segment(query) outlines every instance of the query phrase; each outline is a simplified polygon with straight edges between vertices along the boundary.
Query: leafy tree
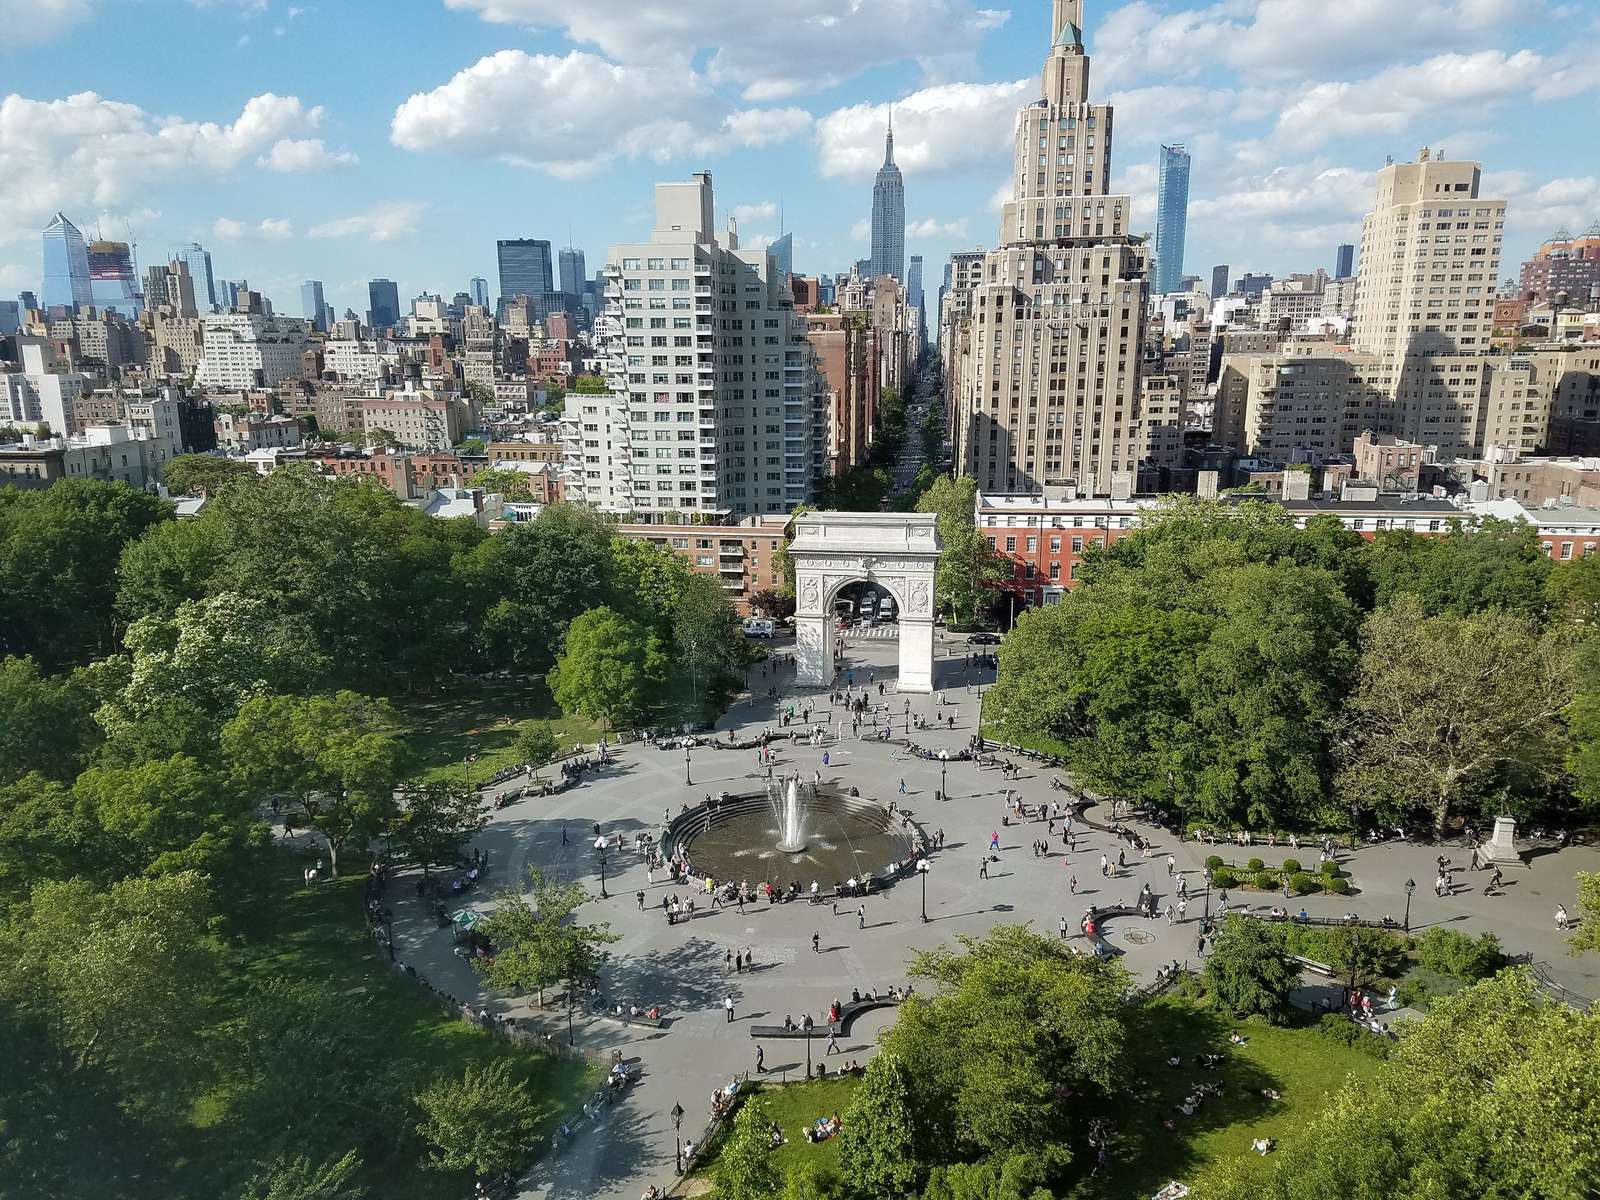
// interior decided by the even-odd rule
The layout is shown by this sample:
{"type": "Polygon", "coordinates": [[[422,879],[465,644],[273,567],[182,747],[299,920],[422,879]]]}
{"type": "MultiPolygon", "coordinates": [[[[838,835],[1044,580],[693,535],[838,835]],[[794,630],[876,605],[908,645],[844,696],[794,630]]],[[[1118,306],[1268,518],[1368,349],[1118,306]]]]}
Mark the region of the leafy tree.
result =
{"type": "Polygon", "coordinates": [[[203,519],[167,522],[150,529],[142,538],[125,546],[121,556],[116,604],[117,616],[128,625],[146,616],[170,617],[184,601],[202,599],[207,593],[209,582],[228,551],[223,527],[219,521],[203,519]]]}
{"type": "Polygon", "coordinates": [[[82,773],[72,789],[82,812],[93,816],[101,853],[119,874],[171,874],[190,870],[214,875],[255,835],[249,804],[218,775],[187,756],[178,755],[125,767],[100,765],[82,773]]]}
{"type": "Polygon", "coordinates": [[[1261,922],[1234,915],[1227,920],[1203,969],[1208,990],[1236,1016],[1259,1014],[1276,1023],[1282,1022],[1289,1010],[1289,993],[1298,985],[1299,971],[1289,963],[1279,946],[1261,922]]]}
{"type": "Polygon", "coordinates": [[[525,472],[511,468],[499,468],[485,467],[476,472],[469,481],[469,486],[484,489],[487,493],[500,493],[507,501],[530,501],[534,498],[530,476],[525,472]]]}
{"type": "Polygon", "coordinates": [[[1448,613],[1428,618],[1416,597],[1402,596],[1391,606],[1377,610],[1365,620],[1357,684],[1348,701],[1348,728],[1340,784],[1352,801],[1389,817],[1418,805],[1429,815],[1436,835],[1441,834],[1451,816],[1483,800],[1510,770],[1538,779],[1560,761],[1560,716],[1574,695],[1570,650],[1559,632],[1542,633],[1532,619],[1493,609],[1463,617],[1448,613]]]}
{"type": "Polygon", "coordinates": [[[433,866],[448,867],[457,862],[464,847],[487,825],[488,818],[483,804],[475,790],[449,782],[410,784],[404,791],[401,810],[393,825],[393,839],[413,861],[423,866],[426,877],[433,866]]]}
{"type": "Polygon", "coordinates": [[[1449,977],[1471,981],[1491,976],[1503,963],[1505,958],[1496,934],[1485,931],[1476,940],[1459,931],[1435,926],[1427,931],[1417,941],[1418,958],[1424,967],[1449,977]]]}
{"type": "Polygon", "coordinates": [[[47,671],[90,660],[110,650],[114,639],[113,605],[118,561],[124,547],[153,527],[172,518],[171,503],[123,484],[89,480],[64,480],[42,490],[0,489],[0,595],[6,598],[6,619],[0,623],[0,656],[31,656],[47,671]]]}
{"type": "Polygon", "coordinates": [[[750,606],[753,612],[775,619],[781,619],[793,616],[796,609],[795,599],[792,594],[785,596],[779,589],[758,589],[749,596],[750,606]]]}
{"type": "Polygon", "coordinates": [[[922,1200],[1054,1200],[1054,1193],[1047,1183],[1068,1165],[1070,1157],[1063,1144],[1045,1146],[1039,1153],[1018,1151],[972,1163],[959,1163],[934,1168],[922,1200]]]}
{"type": "Polygon", "coordinates": [[[534,768],[535,772],[555,758],[559,749],[558,740],[549,722],[530,723],[519,731],[514,747],[514,752],[518,760],[534,768]]]}
{"type": "MultiPolygon", "coordinates": [[[[583,925],[576,922],[575,913],[592,898],[580,884],[561,884],[546,877],[537,867],[528,869],[532,904],[524,894],[508,888],[497,895],[497,906],[483,922],[484,935],[497,947],[493,960],[473,959],[473,965],[489,987],[523,993],[536,992],[542,1006],[545,989],[563,981],[581,981],[595,973],[601,947],[617,940],[607,924],[583,925]]],[[[569,1014],[576,988],[568,987],[569,1014]]]]}
{"type": "Polygon", "coordinates": [[[1552,565],[1546,583],[1546,599],[1551,609],[1577,624],[1592,626],[1600,619],[1600,557],[1590,554],[1583,554],[1576,558],[1552,565]]]}
{"type": "Polygon", "coordinates": [[[8,658],[0,661],[0,732],[0,785],[11,783],[32,771],[67,780],[79,769],[99,740],[100,732],[92,717],[97,701],[85,675],[46,677],[31,658],[8,658]]]}
{"type": "Polygon", "coordinates": [[[0,787],[0,895],[18,894],[35,884],[49,880],[104,874],[107,855],[102,844],[102,830],[94,818],[80,807],[69,785],[32,773],[11,784],[0,787]]]}
{"type": "Polygon", "coordinates": [[[1375,586],[1377,605],[1391,605],[1401,593],[1415,596],[1426,615],[1454,614],[1461,617],[1492,607],[1527,617],[1541,617],[1546,607],[1546,583],[1554,566],[1540,544],[1538,530],[1530,523],[1487,519],[1468,529],[1457,522],[1445,536],[1427,536],[1401,531],[1378,533],[1370,551],[1368,568],[1375,586]]]}
{"type": "Polygon", "coordinates": [[[587,375],[578,375],[574,381],[573,391],[580,395],[609,395],[610,389],[604,377],[587,375]]]}
{"type": "Polygon", "coordinates": [[[779,581],[776,589],[778,594],[786,603],[792,605],[796,602],[795,571],[792,556],[788,548],[789,542],[793,536],[793,518],[812,510],[804,504],[795,506],[791,513],[791,520],[786,529],[786,537],[778,546],[774,552],[774,569],[779,581]]]}
{"type": "Polygon", "coordinates": [[[839,1146],[841,1166],[859,1192],[870,1197],[902,1196],[916,1189],[920,1173],[916,1152],[916,1128],[910,1105],[911,1091],[904,1064],[892,1054],[884,1053],[872,1060],[843,1117],[839,1146]]]}
{"type": "Polygon", "coordinates": [[[1600,1011],[1579,1012],[1544,1000],[1524,971],[1508,971],[1436,1001],[1425,1018],[1406,1027],[1396,1048],[1374,1077],[1351,1083],[1264,1163],[1221,1168],[1205,1181],[1205,1195],[1223,1200],[1286,1200],[1308,1196],[1337,1196],[1360,1200],[1420,1200],[1448,1196],[1559,1198],[1587,1195],[1600,1175],[1600,1144],[1592,1134],[1600,1120],[1600,1078],[1593,1067],[1600,1052],[1600,1011]]]}
{"type": "Polygon", "coordinates": [[[491,1177],[514,1169],[527,1155],[540,1126],[540,1108],[524,1081],[514,1078],[510,1061],[502,1058],[486,1067],[468,1067],[460,1078],[441,1080],[417,1095],[415,1100],[427,1117],[416,1129],[431,1146],[430,1162],[438,1168],[472,1171],[480,1177],[491,1177]]]}
{"type": "Polygon", "coordinates": [[[189,1055],[185,1048],[199,1018],[199,999],[213,964],[205,939],[211,907],[207,886],[198,873],[189,872],[155,878],[123,880],[102,891],[83,878],[35,886],[0,941],[0,993],[46,1024],[53,1042],[69,1055],[75,1070],[91,1064],[138,1071],[169,1073],[189,1055]]]}
{"type": "Polygon", "coordinates": [[[702,679],[710,690],[725,682],[745,660],[746,646],[736,611],[718,580],[709,576],[696,574],[683,582],[672,621],[672,637],[677,653],[675,663],[688,668],[697,704],[702,679]]]}
{"type": "MultiPolygon", "coordinates": [[[[461,455],[475,457],[485,455],[489,444],[482,437],[467,437],[456,445],[455,450],[461,455]]],[[[492,403],[494,399],[493,394],[485,385],[471,383],[467,385],[470,394],[474,395],[482,403],[492,403]],[[483,399],[481,392],[489,392],[487,400],[483,399]]]]}
{"type": "Polygon", "coordinates": [[[731,1129],[717,1159],[715,1170],[716,1194],[724,1200],[776,1200],[783,1182],[781,1173],[773,1159],[770,1141],[770,1117],[766,1103],[758,1096],[746,1102],[735,1115],[731,1129]]]}
{"type": "Polygon", "coordinates": [[[209,454],[192,453],[177,455],[166,464],[162,474],[162,481],[174,496],[213,495],[226,485],[237,482],[251,482],[260,478],[259,474],[248,464],[240,460],[209,454]]]}
{"type": "Polygon", "coordinates": [[[611,527],[603,516],[583,506],[563,503],[546,506],[533,522],[519,523],[484,541],[458,560],[458,576],[478,612],[478,648],[489,662],[532,672],[548,671],[572,621],[592,605],[595,597],[612,594],[611,527]]]}
{"type": "Polygon", "coordinates": [[[253,1176],[240,1193],[238,1200],[362,1200],[368,1191],[355,1180],[361,1169],[361,1160],[355,1151],[349,1151],[341,1157],[318,1164],[304,1157],[281,1157],[253,1176]]]}
{"type": "Polygon", "coordinates": [[[654,628],[664,635],[669,632],[673,615],[678,609],[681,597],[695,575],[682,555],[661,544],[617,536],[610,541],[611,569],[611,603],[616,610],[654,628]]]}
{"type": "Polygon", "coordinates": [[[975,523],[976,481],[969,477],[952,478],[940,477],[918,501],[918,512],[937,514],[937,527],[942,549],[935,576],[935,588],[938,606],[954,621],[975,622],[980,604],[993,586],[1012,576],[1012,564],[1001,555],[977,529],[975,523]]]}
{"type": "Polygon", "coordinates": [[[612,729],[641,720],[666,675],[666,658],[659,639],[644,627],[604,606],[584,613],[571,623],[566,636],[564,651],[548,677],[552,693],[565,712],[605,720],[612,729]]]}
{"type": "Polygon", "coordinates": [[[374,449],[392,449],[400,445],[399,439],[390,431],[380,427],[376,427],[366,430],[364,438],[366,445],[374,449]]]}
{"type": "Polygon", "coordinates": [[[1590,950],[1600,950],[1600,873],[1578,872],[1576,876],[1578,929],[1568,938],[1569,953],[1576,956],[1590,950]]]}
{"type": "Polygon", "coordinates": [[[404,774],[405,756],[399,717],[387,701],[342,691],[335,694],[304,697],[276,695],[260,696],[248,701],[221,731],[221,747],[239,785],[253,792],[287,796],[293,801],[304,824],[321,834],[327,846],[333,875],[337,878],[339,853],[348,844],[365,845],[394,818],[394,791],[404,774]]]}
{"type": "Polygon", "coordinates": [[[1108,1094],[1122,1070],[1125,1039],[1124,1008],[1129,979],[1121,966],[1103,958],[1072,955],[1058,939],[1042,937],[1021,927],[997,926],[982,938],[960,937],[960,952],[946,948],[917,954],[909,973],[937,985],[934,995],[916,995],[900,1008],[896,1024],[884,1039],[884,1049],[918,1065],[907,1077],[916,1121],[919,1159],[931,1165],[1020,1151],[1037,1154],[1060,1139],[1064,1128],[1087,1119],[1095,1097],[1108,1094]]]}

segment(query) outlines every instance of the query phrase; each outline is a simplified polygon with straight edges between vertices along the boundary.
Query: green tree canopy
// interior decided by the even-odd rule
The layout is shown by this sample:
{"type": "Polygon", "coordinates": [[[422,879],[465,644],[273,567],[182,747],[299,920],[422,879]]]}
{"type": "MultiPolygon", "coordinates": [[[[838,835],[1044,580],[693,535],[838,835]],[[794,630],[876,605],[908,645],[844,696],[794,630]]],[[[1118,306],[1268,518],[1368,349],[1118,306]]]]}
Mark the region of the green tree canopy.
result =
{"type": "Polygon", "coordinates": [[[488,823],[486,808],[475,790],[452,782],[412,783],[404,789],[401,806],[392,826],[393,840],[412,861],[423,866],[426,876],[434,866],[449,867],[456,863],[467,845],[488,823]]]}
{"type": "Polygon", "coordinates": [[[937,514],[937,530],[943,547],[936,570],[935,587],[938,607],[954,621],[975,622],[980,605],[991,593],[989,588],[1013,576],[1013,567],[975,527],[976,481],[969,477],[952,478],[940,476],[916,504],[918,512],[937,514]]]}
{"type": "Polygon", "coordinates": [[[564,650],[548,677],[552,693],[565,712],[605,721],[614,729],[642,721],[666,676],[667,660],[659,638],[643,626],[605,607],[590,610],[573,620],[567,632],[564,650]]]}
{"type": "Polygon", "coordinates": [[[5,658],[0,663],[0,751],[0,785],[11,783],[32,771],[60,779],[70,779],[82,765],[101,737],[92,715],[98,702],[87,675],[45,676],[31,658],[5,658]]]}
{"type": "Polygon", "coordinates": [[[1414,595],[1427,615],[1452,614],[1462,616],[1491,607],[1527,617],[1542,616],[1547,604],[1546,585],[1554,565],[1541,547],[1537,528],[1531,524],[1489,518],[1469,529],[1457,522],[1445,536],[1422,535],[1403,531],[1379,532],[1369,555],[1369,568],[1375,587],[1375,600],[1380,605],[1390,605],[1402,594],[1414,595]]]}
{"type": "Polygon", "coordinates": [[[406,759],[400,719],[388,702],[342,690],[336,694],[308,696],[264,695],[247,701],[221,731],[221,747],[239,785],[255,795],[274,794],[289,798],[305,825],[323,835],[333,873],[337,877],[339,852],[348,844],[362,845],[371,840],[395,817],[395,790],[404,773],[406,759]]]}
{"type": "Polygon", "coordinates": [[[354,1150],[339,1157],[317,1164],[302,1156],[281,1157],[253,1176],[239,1195],[238,1200],[361,1200],[368,1192],[354,1180],[361,1167],[361,1160],[354,1150]]]}
{"type": "Polygon", "coordinates": [[[871,1061],[842,1118],[839,1149],[842,1169],[861,1195],[876,1197],[902,1196],[914,1191],[920,1180],[915,1124],[910,1107],[912,1091],[906,1067],[897,1056],[885,1051],[871,1061]]]}
{"type": "Polygon", "coordinates": [[[520,730],[514,745],[514,752],[518,760],[533,767],[536,771],[554,759],[559,751],[558,741],[550,722],[529,722],[520,730]]]}
{"type": "Polygon", "coordinates": [[[720,692],[746,661],[747,647],[737,612],[717,578],[693,573],[683,584],[673,614],[671,633],[676,654],[674,660],[679,669],[687,669],[696,699],[705,691],[720,692]]]}
{"type": "Polygon", "coordinates": [[[458,1078],[445,1078],[417,1095],[415,1100],[426,1116],[416,1129],[432,1148],[431,1162],[441,1168],[471,1171],[483,1179],[514,1169],[528,1154],[539,1127],[541,1112],[526,1083],[513,1077],[511,1063],[503,1058],[485,1067],[470,1067],[458,1078]]]}
{"type": "Polygon", "coordinates": [[[783,1179],[774,1160],[770,1137],[770,1116],[765,1103],[758,1095],[740,1107],[733,1120],[732,1127],[718,1156],[715,1169],[716,1195],[724,1200],[777,1200],[783,1179]]]}
{"type": "Polygon", "coordinates": [[[1220,1003],[1237,1016],[1260,1015],[1275,1023],[1282,1022],[1289,1012],[1289,994],[1298,984],[1300,971],[1287,960],[1279,944],[1261,921],[1235,915],[1227,919],[1205,964],[1204,977],[1207,988],[1220,1003]]]}
{"type": "Polygon", "coordinates": [[[208,454],[191,453],[177,455],[166,464],[162,474],[162,481],[171,493],[176,496],[213,495],[229,484],[237,482],[251,482],[261,478],[254,468],[244,461],[208,454]]]}
{"type": "Polygon", "coordinates": [[[1349,700],[1340,789],[1351,801],[1390,819],[1416,811],[1426,812],[1437,835],[1453,815],[1477,812],[1486,798],[1509,778],[1543,779],[1561,763],[1561,714],[1572,699],[1574,683],[1570,649],[1560,631],[1543,632],[1533,619],[1498,610],[1426,616],[1421,601],[1408,593],[1370,615],[1364,624],[1357,684],[1349,700]]]}
{"type": "Polygon", "coordinates": [[[509,501],[531,501],[533,497],[531,478],[527,473],[513,468],[500,468],[486,467],[477,471],[469,481],[469,486],[483,489],[489,493],[498,493],[509,501]]]}
{"type": "Polygon", "coordinates": [[[617,940],[607,924],[581,925],[574,916],[591,898],[581,884],[556,882],[537,868],[529,868],[529,895],[510,888],[497,893],[497,905],[483,923],[484,934],[497,948],[493,959],[473,959],[473,965],[490,987],[522,993],[537,992],[542,1005],[544,990],[564,980],[584,980],[597,969],[601,947],[617,940]]]}
{"type": "Polygon", "coordinates": [[[79,775],[73,790],[80,808],[97,825],[100,851],[117,874],[168,874],[190,870],[211,874],[218,872],[259,834],[251,820],[249,804],[212,770],[181,754],[165,760],[154,760],[127,767],[96,766],[79,775]]]}

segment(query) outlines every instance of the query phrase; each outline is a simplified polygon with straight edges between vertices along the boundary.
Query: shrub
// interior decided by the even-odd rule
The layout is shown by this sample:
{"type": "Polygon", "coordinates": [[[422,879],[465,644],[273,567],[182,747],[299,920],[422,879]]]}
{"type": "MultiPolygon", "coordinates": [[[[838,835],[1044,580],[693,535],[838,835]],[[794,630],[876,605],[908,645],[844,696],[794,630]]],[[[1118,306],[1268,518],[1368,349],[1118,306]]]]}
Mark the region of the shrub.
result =
{"type": "Polygon", "coordinates": [[[1317,1027],[1318,1034],[1344,1047],[1356,1049],[1380,1059],[1388,1058],[1392,1045],[1386,1038],[1375,1035],[1352,1022],[1340,1013],[1328,1013],[1321,1018],[1317,1027]]]}
{"type": "Polygon", "coordinates": [[[1496,935],[1487,931],[1475,939],[1454,930],[1435,928],[1429,930],[1417,940],[1418,957],[1423,966],[1445,976],[1466,981],[1481,979],[1493,973],[1500,965],[1504,957],[1496,935]]]}
{"type": "Polygon", "coordinates": [[[1319,871],[1323,874],[1327,875],[1334,876],[1339,874],[1339,867],[1337,863],[1334,859],[1330,858],[1322,861],[1319,867],[1319,871]]]}
{"type": "Polygon", "coordinates": [[[1279,885],[1278,876],[1272,871],[1258,871],[1252,878],[1253,886],[1264,891],[1276,890],[1279,885]]]}
{"type": "MultiPolygon", "coordinates": [[[[1351,886],[1347,878],[1340,877],[1329,877],[1325,882],[1326,889],[1338,895],[1344,895],[1349,893],[1351,886]]],[[[1308,879],[1313,877],[1307,876],[1308,879]]]]}
{"type": "Polygon", "coordinates": [[[1261,871],[1264,867],[1264,861],[1258,857],[1253,857],[1248,860],[1247,866],[1250,871],[1261,871]]]}
{"type": "Polygon", "coordinates": [[[1234,887],[1237,883],[1237,877],[1233,869],[1226,867],[1214,868],[1212,880],[1214,886],[1218,888],[1234,887]]]}
{"type": "Polygon", "coordinates": [[[1213,871],[1216,871],[1224,866],[1224,860],[1219,856],[1214,854],[1207,857],[1205,861],[1205,866],[1213,871]]]}
{"type": "Polygon", "coordinates": [[[1421,1007],[1430,998],[1432,991],[1426,980],[1420,978],[1412,977],[1401,982],[1398,987],[1397,996],[1398,1003],[1407,1007],[1421,1007]]]}
{"type": "Polygon", "coordinates": [[[1286,858],[1283,863],[1282,870],[1291,875],[1301,873],[1302,869],[1301,863],[1296,858],[1286,858]]]}
{"type": "Polygon", "coordinates": [[[1303,895],[1313,893],[1322,889],[1323,883],[1314,876],[1303,871],[1290,877],[1291,888],[1298,894],[1303,895]]]}

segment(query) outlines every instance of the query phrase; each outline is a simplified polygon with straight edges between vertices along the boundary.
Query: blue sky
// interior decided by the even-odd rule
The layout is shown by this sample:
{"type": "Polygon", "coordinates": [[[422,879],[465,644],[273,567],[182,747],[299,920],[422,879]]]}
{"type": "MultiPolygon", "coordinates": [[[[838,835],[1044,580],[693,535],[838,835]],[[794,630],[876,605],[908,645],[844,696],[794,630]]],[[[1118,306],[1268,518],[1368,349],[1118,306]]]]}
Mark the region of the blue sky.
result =
{"type": "MultiPolygon", "coordinates": [[[[454,294],[476,273],[493,279],[495,237],[542,237],[584,248],[592,272],[611,243],[649,235],[653,181],[711,169],[721,216],[737,214],[746,240],[777,236],[780,205],[801,272],[842,270],[867,252],[866,223],[887,105],[895,104],[898,158],[906,175],[909,253],[923,253],[932,285],[949,250],[993,242],[1017,103],[1034,97],[1049,26],[1049,0],[480,0],[301,0],[0,0],[0,258],[0,296],[39,285],[38,232],[54,209],[119,238],[131,224],[146,265],[188,239],[208,246],[220,277],[249,279],[287,313],[298,313],[298,281],[320,277],[335,307],[365,309],[365,279],[396,278],[404,299],[425,290],[454,294]]],[[[1206,277],[1213,263],[1277,273],[1330,267],[1337,242],[1356,240],[1374,169],[1425,144],[1485,162],[1487,192],[1509,199],[1507,262],[1514,265],[1560,224],[1580,228],[1600,218],[1600,141],[1593,124],[1600,88],[1600,0],[1221,0],[1088,1],[1086,27],[1095,96],[1118,104],[1112,184],[1133,194],[1135,219],[1153,226],[1156,145],[1181,139],[1194,154],[1187,270],[1206,277]]]]}

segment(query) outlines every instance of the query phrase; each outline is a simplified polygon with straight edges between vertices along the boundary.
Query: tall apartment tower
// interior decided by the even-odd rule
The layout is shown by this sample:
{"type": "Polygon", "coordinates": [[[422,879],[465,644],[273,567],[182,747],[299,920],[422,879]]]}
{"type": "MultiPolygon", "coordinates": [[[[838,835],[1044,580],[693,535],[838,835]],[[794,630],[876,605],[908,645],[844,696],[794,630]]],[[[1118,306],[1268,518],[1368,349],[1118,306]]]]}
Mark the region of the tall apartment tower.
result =
{"type": "Polygon", "coordinates": [[[533,298],[548,297],[554,290],[553,262],[550,241],[541,239],[503,239],[496,242],[501,309],[517,296],[533,298]]]}
{"type": "Polygon", "coordinates": [[[1190,169],[1190,157],[1184,145],[1160,146],[1158,182],[1157,221],[1153,251],[1155,266],[1155,292],[1164,294],[1182,290],[1182,285],[1190,169]]]}
{"type": "Polygon", "coordinates": [[[472,303],[478,307],[487,308],[489,304],[488,282],[484,277],[474,276],[469,283],[469,293],[472,299],[472,303]]]}
{"type": "Polygon", "coordinates": [[[1081,39],[1083,0],[1053,0],[1052,41],[1043,72],[1043,97],[1020,110],[1016,126],[1012,198],[1003,207],[998,249],[986,252],[979,280],[967,301],[970,314],[954,334],[952,422],[958,466],[986,491],[1032,491],[1047,483],[1070,483],[1101,495],[1131,483],[1144,452],[1138,371],[1147,290],[1145,246],[1130,230],[1131,197],[1108,194],[1113,109],[1088,100],[1089,62],[1081,39]]]}
{"type": "Polygon", "coordinates": [[[785,513],[810,498],[816,460],[821,456],[813,408],[814,358],[805,336],[805,325],[767,249],[741,249],[733,226],[719,238],[713,228],[714,201],[711,174],[699,172],[690,181],[656,184],[656,227],[649,242],[612,246],[607,256],[605,308],[594,327],[610,392],[603,396],[569,393],[565,416],[569,494],[604,509],[653,516],[681,512],[785,513]]]}
{"type": "Polygon", "coordinates": [[[885,160],[875,179],[871,225],[871,254],[869,274],[873,277],[886,274],[903,281],[905,277],[905,214],[903,177],[893,158],[892,118],[886,134],[885,160]]]}
{"type": "Polygon", "coordinates": [[[42,232],[43,281],[40,296],[45,309],[55,306],[89,306],[94,303],[86,242],[80,230],[61,212],[57,212],[42,232]]]}
{"type": "Polygon", "coordinates": [[[1351,244],[1339,244],[1336,249],[1336,257],[1334,279],[1346,279],[1354,276],[1354,255],[1355,247],[1351,244]]]}
{"type": "Polygon", "coordinates": [[[1505,217],[1505,201],[1480,197],[1481,167],[1478,162],[1439,159],[1424,147],[1414,163],[1389,164],[1377,173],[1375,207],[1364,217],[1354,307],[1353,347],[1380,359],[1379,385],[1393,400],[1392,433],[1437,447],[1443,456],[1471,453],[1478,441],[1505,217]]]}
{"type": "Polygon", "coordinates": [[[1229,265],[1223,264],[1214,266],[1212,270],[1210,295],[1213,300],[1228,295],[1230,269],[1229,265]]]}

